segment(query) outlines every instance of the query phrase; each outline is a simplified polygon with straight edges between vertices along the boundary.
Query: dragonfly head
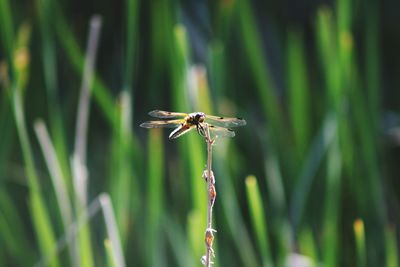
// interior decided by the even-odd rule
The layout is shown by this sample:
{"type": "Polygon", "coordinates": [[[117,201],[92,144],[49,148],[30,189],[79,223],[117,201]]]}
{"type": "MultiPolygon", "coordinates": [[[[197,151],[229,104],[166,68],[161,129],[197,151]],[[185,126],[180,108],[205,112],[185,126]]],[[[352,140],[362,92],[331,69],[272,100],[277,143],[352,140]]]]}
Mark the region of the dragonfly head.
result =
{"type": "Polygon", "coordinates": [[[202,112],[194,112],[192,116],[193,120],[195,123],[196,124],[204,122],[205,118],[205,114],[202,112]]]}

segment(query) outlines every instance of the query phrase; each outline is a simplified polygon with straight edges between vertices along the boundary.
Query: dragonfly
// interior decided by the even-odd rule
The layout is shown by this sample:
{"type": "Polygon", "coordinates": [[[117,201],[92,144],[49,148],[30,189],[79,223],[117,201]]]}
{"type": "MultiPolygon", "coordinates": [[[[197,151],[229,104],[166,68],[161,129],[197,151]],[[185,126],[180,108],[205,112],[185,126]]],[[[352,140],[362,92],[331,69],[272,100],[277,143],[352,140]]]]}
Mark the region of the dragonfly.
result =
{"type": "Polygon", "coordinates": [[[208,128],[211,134],[217,137],[235,137],[235,132],[229,128],[242,126],[246,125],[246,121],[241,118],[233,118],[208,115],[202,112],[185,113],[164,111],[160,110],[154,110],[148,113],[149,115],[156,118],[162,119],[164,120],[156,120],[144,122],[139,126],[146,128],[159,128],[166,127],[175,128],[170,134],[168,139],[175,139],[192,130],[196,129],[201,136],[205,137],[206,126],[208,128]]]}

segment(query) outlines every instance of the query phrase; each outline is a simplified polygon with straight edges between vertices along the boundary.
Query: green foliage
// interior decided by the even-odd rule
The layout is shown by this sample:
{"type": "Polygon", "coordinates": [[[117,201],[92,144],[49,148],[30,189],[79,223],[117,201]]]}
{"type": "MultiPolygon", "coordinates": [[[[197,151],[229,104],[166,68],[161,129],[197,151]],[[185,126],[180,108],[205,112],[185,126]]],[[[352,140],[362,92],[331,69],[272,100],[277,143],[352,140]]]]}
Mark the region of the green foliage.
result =
{"type": "Polygon", "coordinates": [[[236,137],[228,140],[218,138],[213,148],[213,169],[215,174],[217,195],[214,211],[216,266],[298,266],[300,261],[310,266],[397,266],[399,262],[398,223],[399,214],[391,211],[398,206],[398,190],[391,188],[397,165],[389,156],[388,142],[383,142],[380,127],[383,123],[382,84],[381,20],[377,1],[365,6],[360,2],[337,0],[332,7],[318,6],[312,9],[308,19],[309,27],[289,21],[285,25],[259,1],[240,0],[212,2],[207,7],[209,17],[181,2],[127,0],[114,7],[110,2],[94,7],[74,1],[62,3],[52,0],[37,0],[31,5],[21,5],[18,1],[0,0],[0,266],[201,266],[200,258],[205,252],[204,232],[206,227],[207,198],[206,183],[202,177],[206,164],[206,142],[194,131],[170,142],[166,130],[138,128],[140,122],[148,119],[148,110],[159,109],[184,112],[201,111],[212,114],[244,117],[248,126],[236,129],[236,137]],[[102,13],[103,21],[96,66],[92,78],[85,67],[92,49],[86,46],[90,16],[96,12],[102,13]],[[87,136],[75,134],[81,93],[79,89],[83,80],[89,85],[88,120],[87,136]],[[197,31],[190,12],[195,12],[213,30],[210,39],[197,31]],[[69,14],[82,4],[90,13],[69,14]],[[264,14],[268,15],[270,25],[265,29],[264,14]],[[80,148],[88,152],[79,154],[80,148]]]}

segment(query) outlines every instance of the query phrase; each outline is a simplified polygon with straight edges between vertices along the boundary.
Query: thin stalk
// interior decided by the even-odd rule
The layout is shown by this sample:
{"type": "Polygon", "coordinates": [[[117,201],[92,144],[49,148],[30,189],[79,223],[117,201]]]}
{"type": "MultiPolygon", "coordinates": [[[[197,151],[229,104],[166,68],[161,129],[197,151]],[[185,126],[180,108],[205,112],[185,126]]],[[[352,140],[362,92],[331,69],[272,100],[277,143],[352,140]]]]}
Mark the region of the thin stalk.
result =
{"type": "Polygon", "coordinates": [[[75,148],[74,150],[76,155],[83,164],[85,164],[86,154],[86,145],[87,135],[88,121],[90,106],[90,102],[91,86],[92,86],[94,70],[100,32],[102,22],[100,16],[95,16],[91,18],[90,27],[89,38],[87,46],[87,51],[82,84],[80,92],[76,129],[76,133],[75,148]]]}
{"type": "Polygon", "coordinates": [[[119,235],[117,224],[110,196],[106,193],[102,193],[98,198],[102,209],[108,237],[110,241],[111,253],[111,259],[113,263],[113,266],[118,267],[125,267],[126,265],[124,258],[122,246],[121,241],[119,235]]]}
{"type": "Polygon", "coordinates": [[[215,202],[216,194],[215,183],[215,179],[214,175],[212,171],[212,146],[215,140],[211,139],[208,126],[206,123],[205,126],[204,136],[207,144],[207,169],[204,176],[207,182],[207,193],[208,191],[207,198],[208,202],[207,209],[207,226],[205,234],[206,252],[205,259],[203,263],[206,267],[210,267],[212,263],[211,256],[215,257],[213,248],[212,248],[214,236],[213,233],[217,231],[212,228],[212,210],[215,202]]]}
{"type": "MultiPolygon", "coordinates": [[[[85,59],[85,63],[83,73],[83,79],[80,92],[77,114],[74,150],[71,161],[73,177],[73,184],[75,195],[75,202],[76,208],[78,215],[83,210],[85,210],[87,203],[87,194],[88,176],[86,157],[87,135],[89,118],[90,106],[91,90],[94,77],[94,72],[96,60],[96,57],[102,21],[100,16],[93,16],[90,22],[89,36],[88,41],[85,59]]],[[[86,267],[94,266],[94,260],[90,238],[90,228],[87,224],[79,234],[78,244],[81,258],[81,266],[86,267]]]]}
{"type": "Polygon", "coordinates": [[[43,120],[39,119],[34,124],[34,128],[46,162],[48,168],[50,173],[58,204],[60,208],[61,215],[63,222],[65,230],[67,229],[68,225],[70,225],[72,221],[72,208],[70,204],[71,203],[68,195],[67,188],[63,175],[61,165],[59,160],[57,156],[55,147],[53,144],[43,120]]]}

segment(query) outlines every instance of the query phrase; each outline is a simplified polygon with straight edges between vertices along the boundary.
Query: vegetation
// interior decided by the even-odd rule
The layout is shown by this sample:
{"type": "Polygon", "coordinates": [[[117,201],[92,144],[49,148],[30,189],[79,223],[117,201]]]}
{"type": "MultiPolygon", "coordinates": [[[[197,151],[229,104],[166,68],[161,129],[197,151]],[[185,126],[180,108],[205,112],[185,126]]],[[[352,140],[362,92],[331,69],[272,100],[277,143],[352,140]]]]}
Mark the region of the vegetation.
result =
{"type": "MultiPolygon", "coordinates": [[[[150,110],[157,109],[186,112],[201,111],[211,114],[244,117],[248,126],[238,128],[234,139],[218,139],[213,148],[213,166],[218,194],[213,211],[215,266],[398,266],[399,262],[399,192],[397,179],[396,148],[399,138],[394,124],[385,124],[389,109],[393,110],[389,118],[398,118],[399,105],[384,105],[383,86],[392,87],[392,83],[383,81],[383,49],[382,44],[383,14],[377,1],[364,2],[337,0],[325,6],[309,6],[301,12],[283,5],[246,0],[228,1],[140,1],[136,0],[92,2],[43,0],[29,1],[0,0],[0,266],[201,266],[200,258],[205,253],[204,232],[207,220],[207,186],[202,177],[207,161],[207,146],[202,137],[193,132],[171,142],[167,137],[169,132],[158,129],[147,130],[139,127],[150,110]],[[293,12],[300,17],[282,16],[283,10],[293,12]]],[[[384,91],[389,98],[396,96],[395,89],[384,91]]]]}

